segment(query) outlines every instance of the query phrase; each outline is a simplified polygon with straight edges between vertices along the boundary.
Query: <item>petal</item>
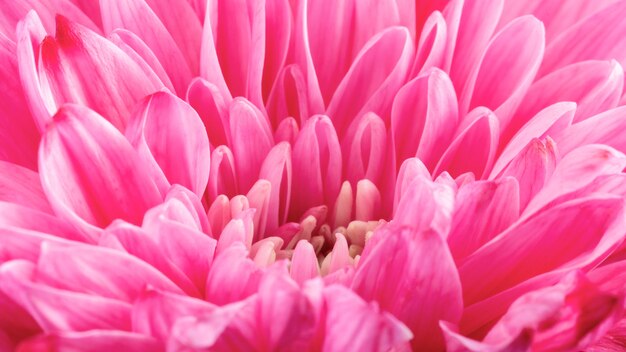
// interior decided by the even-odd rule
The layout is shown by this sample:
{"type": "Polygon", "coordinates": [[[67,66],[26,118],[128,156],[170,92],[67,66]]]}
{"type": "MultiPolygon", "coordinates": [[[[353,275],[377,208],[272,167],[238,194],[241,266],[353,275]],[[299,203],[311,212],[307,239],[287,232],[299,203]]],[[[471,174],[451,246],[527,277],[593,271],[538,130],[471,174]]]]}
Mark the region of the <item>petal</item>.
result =
{"type": "Polygon", "coordinates": [[[300,240],[296,246],[291,260],[290,271],[291,277],[301,286],[305,281],[320,276],[320,270],[315,252],[313,246],[307,240],[300,240]]]}
{"type": "Polygon", "coordinates": [[[510,176],[496,181],[479,181],[468,184],[460,188],[457,194],[450,232],[447,239],[452,254],[457,262],[469,255],[502,232],[518,219],[520,210],[518,182],[510,176]]]}
{"type": "Polygon", "coordinates": [[[267,101],[267,110],[273,126],[277,126],[288,117],[293,117],[298,121],[304,122],[309,117],[307,95],[307,87],[305,79],[299,67],[294,63],[283,68],[278,74],[274,85],[267,101]]]}
{"type": "Polygon", "coordinates": [[[203,123],[193,108],[183,101],[168,92],[158,92],[146,98],[135,112],[129,123],[126,133],[127,138],[147,165],[151,165],[155,174],[166,177],[168,181],[159,181],[167,187],[162,187],[161,192],[169,188],[169,184],[179,184],[189,189],[199,196],[203,195],[209,178],[210,156],[209,140],[205,132],[203,123]]]}
{"type": "Polygon", "coordinates": [[[274,144],[270,128],[267,119],[262,113],[246,100],[241,98],[236,98],[229,108],[230,122],[231,147],[233,151],[239,184],[239,189],[243,191],[249,190],[253,183],[257,180],[262,163],[268,153],[274,144]]]}
{"type": "Polygon", "coordinates": [[[610,5],[570,27],[555,39],[546,49],[545,57],[539,72],[539,78],[559,68],[575,62],[594,59],[616,59],[623,68],[626,63],[626,56],[624,56],[626,45],[626,39],[624,35],[626,27],[621,15],[626,9],[626,2],[618,1],[610,5]]]}
{"type": "Polygon", "coordinates": [[[77,244],[77,242],[68,241],[60,237],[57,237],[53,234],[48,234],[44,232],[38,232],[34,230],[24,229],[13,227],[7,227],[5,228],[0,228],[0,250],[2,254],[0,261],[3,262],[15,259],[25,259],[29,261],[36,262],[40,255],[42,243],[54,243],[59,245],[72,246],[77,244]]]}
{"type": "Polygon", "coordinates": [[[227,102],[215,85],[200,78],[195,78],[190,84],[187,94],[187,101],[196,111],[202,120],[204,124],[210,143],[214,146],[226,145],[229,137],[228,131],[229,131],[227,118],[227,102]]]}
{"type": "Polygon", "coordinates": [[[318,115],[310,118],[302,128],[297,138],[293,151],[293,188],[299,191],[293,193],[289,216],[290,219],[298,219],[307,209],[324,204],[331,208],[340,188],[342,157],[337,135],[333,125],[329,118],[325,116],[318,115]]]}
{"type": "Polygon", "coordinates": [[[233,244],[227,248],[217,256],[207,279],[207,286],[206,297],[207,301],[218,305],[222,305],[242,300],[257,292],[261,276],[260,268],[247,256],[247,250],[243,244],[233,244]],[[234,271],[238,275],[231,275],[234,271]]]}
{"type": "Polygon", "coordinates": [[[479,63],[470,76],[460,96],[460,109],[462,114],[478,106],[483,106],[493,110],[499,120],[501,129],[506,128],[514,112],[522,101],[536,74],[543,57],[545,42],[544,26],[535,18],[531,16],[524,16],[513,21],[499,32],[490,42],[479,63]]]}
{"type": "MultiPolygon", "coordinates": [[[[207,187],[208,199],[211,201],[215,200],[219,195],[225,195],[229,197],[233,197],[239,193],[237,182],[238,180],[235,168],[235,162],[232,151],[226,146],[223,145],[216,148],[211,155],[211,164],[209,174],[209,179],[207,187]]],[[[239,148],[244,148],[247,146],[244,145],[239,148]]]]}
{"type": "Polygon", "coordinates": [[[620,135],[626,123],[626,108],[622,107],[618,107],[614,109],[607,110],[569,127],[557,139],[559,150],[564,153],[567,153],[579,146],[587,144],[604,144],[612,147],[626,154],[626,145],[620,135]]]}
{"type": "Polygon", "coordinates": [[[131,255],[122,252],[101,247],[90,246],[70,247],[44,244],[37,264],[38,280],[53,286],[129,302],[134,301],[148,285],[156,288],[171,292],[182,293],[182,290],[155,268],[131,255]]]}
{"type": "Polygon", "coordinates": [[[47,37],[41,42],[39,55],[39,75],[50,84],[57,105],[67,102],[79,103],[90,107],[111,121],[118,129],[123,130],[134,104],[145,96],[158,90],[163,86],[155,73],[147,74],[142,68],[120,49],[109,41],[80,25],[70,22],[62,16],[58,16],[56,37],[47,37]]]}
{"type": "Polygon", "coordinates": [[[350,290],[340,285],[332,285],[324,289],[323,295],[326,309],[323,351],[367,350],[376,351],[386,351],[398,346],[410,340],[412,335],[405,325],[392,315],[383,311],[374,303],[367,303],[350,290]]]}
{"type": "Polygon", "coordinates": [[[578,199],[558,205],[524,221],[519,222],[465,259],[458,267],[463,287],[465,304],[470,305],[497,293],[541,274],[555,270],[573,260],[581,258],[601,243],[610,226],[623,212],[623,201],[621,197],[599,195],[578,199]],[[563,247],[564,241],[570,245],[563,247]],[[545,253],[552,253],[547,257],[545,253]]]}
{"type": "Polygon", "coordinates": [[[94,352],[110,350],[115,350],[119,352],[146,351],[144,352],[158,352],[163,350],[162,344],[155,339],[142,335],[130,332],[107,330],[92,330],[84,332],[61,332],[39,336],[25,342],[20,345],[20,351],[77,351],[94,352]]]}
{"type": "Polygon", "coordinates": [[[413,59],[413,44],[407,29],[402,27],[392,27],[381,32],[372,38],[364,47],[354,61],[332,97],[327,110],[327,115],[331,117],[339,135],[344,135],[351,120],[365,112],[373,112],[381,116],[387,116],[391,105],[394,94],[403,84],[413,59]]]}
{"type": "Polygon", "coordinates": [[[84,331],[94,329],[130,330],[130,304],[107,298],[94,296],[62,290],[50,287],[35,281],[33,276],[35,268],[33,264],[25,261],[13,261],[3,264],[0,268],[0,289],[17,302],[29,312],[45,332],[70,331],[84,331]]]}
{"type": "Polygon", "coordinates": [[[263,101],[266,101],[274,84],[274,82],[284,64],[286,59],[291,38],[292,24],[292,16],[288,0],[265,0],[265,55],[263,67],[263,80],[262,85],[263,101]]]}
{"type": "Polygon", "coordinates": [[[84,241],[90,240],[76,231],[69,223],[59,218],[44,212],[17,204],[0,201],[0,227],[6,227],[13,228],[36,231],[71,240],[84,241]]]}
{"type": "Polygon", "coordinates": [[[344,140],[344,154],[347,155],[347,174],[346,178],[354,184],[362,179],[368,179],[374,183],[378,184],[382,175],[387,151],[387,134],[384,121],[374,113],[366,113],[363,117],[359,119],[355,130],[350,132],[350,136],[344,140]]]}
{"type": "Polygon", "coordinates": [[[471,172],[477,177],[482,177],[488,173],[494,161],[498,143],[499,129],[498,119],[492,112],[487,109],[479,107],[468,114],[466,120],[472,122],[456,136],[443,155],[435,168],[434,176],[446,170],[453,176],[457,176],[465,172],[471,172]]]}
{"type": "Polygon", "coordinates": [[[446,22],[443,16],[438,10],[431,13],[425,23],[419,38],[415,60],[410,77],[412,77],[433,67],[445,67],[446,53],[448,43],[447,28],[446,22]]]}
{"type": "Polygon", "coordinates": [[[399,91],[394,100],[391,115],[392,134],[396,150],[396,159],[398,163],[410,157],[417,156],[431,171],[443,153],[445,146],[451,142],[458,122],[458,109],[456,95],[450,79],[444,72],[437,69],[432,69],[422,74],[408,83],[399,91]]]}
{"type": "Polygon", "coordinates": [[[439,320],[456,321],[460,319],[463,305],[460,282],[452,257],[443,238],[434,231],[419,231],[406,227],[396,227],[388,225],[375,232],[374,236],[380,236],[381,240],[376,246],[367,248],[359,264],[353,283],[353,289],[367,301],[376,300],[382,308],[390,311],[413,332],[414,337],[411,343],[414,348],[424,348],[430,350],[438,350],[444,347],[443,336],[438,326],[439,320]]]}
{"type": "Polygon", "coordinates": [[[39,174],[31,170],[8,162],[0,161],[0,200],[6,202],[13,203],[51,214],[52,210],[42,188],[39,174]]]}
{"type": "MultiPolygon", "coordinates": [[[[154,11],[144,0],[126,0],[122,1],[102,0],[100,5],[105,32],[110,33],[117,28],[122,28],[137,34],[153,52],[163,66],[172,82],[176,91],[180,95],[184,94],[192,75],[191,70],[176,42],[154,11]]],[[[185,23],[188,33],[196,31],[199,35],[199,28],[196,16],[192,16],[191,21],[185,23]]],[[[173,17],[181,6],[171,5],[168,11],[168,17],[173,17]]],[[[157,4],[162,1],[155,0],[151,3],[157,4]]],[[[178,20],[174,18],[170,21],[178,20]]],[[[187,2],[179,1],[185,4],[187,2]]]]}
{"type": "Polygon", "coordinates": [[[421,177],[427,180],[431,180],[431,175],[419,158],[409,158],[403,162],[398,173],[397,180],[395,187],[394,198],[394,205],[393,209],[395,215],[399,203],[403,195],[407,192],[407,188],[413,181],[419,177],[421,177]]]}
{"type": "Polygon", "coordinates": [[[291,148],[289,143],[281,142],[272,148],[265,159],[261,168],[259,178],[264,179],[269,181],[271,185],[271,194],[269,202],[266,228],[266,232],[270,233],[275,230],[282,224],[286,222],[291,199],[292,179],[292,171],[291,148]]]}
{"type": "Polygon", "coordinates": [[[103,227],[115,219],[120,218],[136,223],[140,222],[145,211],[161,201],[161,197],[145,168],[138,167],[141,163],[131,146],[115,128],[100,116],[87,108],[76,105],[65,105],[59,111],[43,137],[39,154],[39,165],[43,187],[56,212],[76,223],[83,220],[90,224],[103,227]]]}

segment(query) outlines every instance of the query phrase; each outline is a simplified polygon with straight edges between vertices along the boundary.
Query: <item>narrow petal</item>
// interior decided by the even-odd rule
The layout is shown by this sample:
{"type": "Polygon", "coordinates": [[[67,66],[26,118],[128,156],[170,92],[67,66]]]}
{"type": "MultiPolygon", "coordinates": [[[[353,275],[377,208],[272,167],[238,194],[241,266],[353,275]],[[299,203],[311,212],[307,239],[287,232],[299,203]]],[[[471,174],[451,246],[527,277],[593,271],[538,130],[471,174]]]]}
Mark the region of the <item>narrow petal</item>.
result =
{"type": "Polygon", "coordinates": [[[263,163],[260,172],[259,178],[264,179],[269,181],[271,185],[271,196],[269,202],[266,228],[266,232],[270,233],[275,230],[282,224],[286,222],[291,199],[292,185],[292,169],[291,148],[289,143],[281,142],[271,149],[263,163]]]}
{"type": "Polygon", "coordinates": [[[65,105],[55,116],[42,140],[39,153],[39,166],[43,187],[55,211],[75,222],[77,217],[92,225],[104,227],[117,217],[135,223],[139,223],[147,209],[161,201],[161,196],[145,168],[138,167],[141,163],[137,155],[125,138],[110,124],[100,116],[87,108],[76,105],[65,105]]]}
{"type": "Polygon", "coordinates": [[[307,95],[307,87],[305,79],[299,67],[294,63],[283,68],[278,74],[274,85],[267,102],[267,110],[273,126],[277,126],[288,117],[293,117],[298,121],[303,122],[309,117],[307,95]]]}
{"type": "Polygon", "coordinates": [[[290,268],[290,275],[297,283],[301,285],[306,281],[314,278],[320,275],[320,270],[317,258],[312,245],[307,241],[301,239],[296,246],[292,258],[290,268]]]}
{"type": "Polygon", "coordinates": [[[211,155],[211,164],[209,174],[209,179],[207,187],[207,192],[209,197],[209,201],[213,201],[220,195],[225,195],[229,197],[233,197],[239,193],[237,181],[238,181],[237,175],[235,167],[235,162],[233,154],[227,146],[223,145],[216,148],[211,155]]]}
{"type": "Polygon", "coordinates": [[[569,127],[557,139],[558,147],[561,152],[567,153],[579,146],[587,144],[602,144],[610,146],[626,154],[626,145],[620,136],[626,123],[626,108],[622,107],[618,107],[614,109],[607,110],[569,127]]]}
{"type": "Polygon", "coordinates": [[[293,21],[289,3],[289,0],[265,0],[265,55],[263,67],[263,78],[262,85],[263,101],[266,101],[274,84],[274,82],[286,60],[292,31],[293,21]]]}
{"type": "Polygon", "coordinates": [[[362,179],[368,179],[377,185],[383,173],[384,164],[387,152],[387,134],[384,121],[374,113],[366,113],[359,121],[355,130],[350,132],[350,136],[345,139],[343,148],[344,152],[347,157],[347,179],[354,184],[362,179]]]}
{"type": "Polygon", "coordinates": [[[209,141],[200,118],[193,108],[183,101],[168,92],[160,92],[147,97],[136,110],[126,130],[126,136],[146,165],[152,165],[153,174],[158,175],[162,193],[172,184],[179,184],[191,190],[199,196],[203,195],[209,178],[210,156],[209,141]],[[160,181],[164,176],[167,181],[160,181]]]}
{"type": "Polygon", "coordinates": [[[425,23],[419,38],[415,60],[411,73],[412,77],[433,67],[441,67],[445,68],[446,52],[448,43],[447,26],[444,17],[439,11],[434,11],[428,18],[425,23]]]}
{"type": "Polygon", "coordinates": [[[230,139],[227,117],[228,113],[227,102],[215,85],[201,78],[196,78],[190,84],[187,94],[187,101],[196,111],[202,120],[204,124],[210,143],[214,146],[226,145],[229,137],[230,139]]]}

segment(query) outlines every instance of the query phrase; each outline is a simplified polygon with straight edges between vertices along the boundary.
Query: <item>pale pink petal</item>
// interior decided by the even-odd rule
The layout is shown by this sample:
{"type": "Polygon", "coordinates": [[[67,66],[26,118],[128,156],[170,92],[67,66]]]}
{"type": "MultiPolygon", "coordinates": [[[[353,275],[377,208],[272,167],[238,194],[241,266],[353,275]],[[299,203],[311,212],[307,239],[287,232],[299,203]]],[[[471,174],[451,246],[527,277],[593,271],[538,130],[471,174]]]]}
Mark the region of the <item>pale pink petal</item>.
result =
{"type": "Polygon", "coordinates": [[[462,114],[478,106],[483,106],[493,110],[499,120],[501,131],[507,127],[516,109],[522,101],[536,74],[544,54],[545,37],[543,25],[535,18],[531,16],[524,16],[513,21],[493,37],[477,65],[471,73],[460,97],[460,110],[462,114]]]}
{"type": "Polygon", "coordinates": [[[132,147],[118,131],[102,117],[87,108],[70,104],[61,108],[43,137],[39,154],[39,166],[43,188],[57,213],[76,221],[76,216],[90,224],[103,227],[116,218],[120,218],[139,224],[145,211],[160,201],[161,197],[155,185],[144,168],[137,166],[142,164],[132,147]]]}
{"type": "Polygon", "coordinates": [[[147,75],[142,68],[120,49],[111,42],[82,26],[71,22],[61,16],[57,16],[57,31],[55,37],[47,37],[41,42],[39,54],[39,74],[49,82],[57,105],[67,102],[79,103],[90,107],[111,121],[118,129],[123,130],[134,104],[143,97],[160,89],[163,85],[155,74],[147,75]]]}
{"type": "Polygon", "coordinates": [[[498,145],[499,129],[498,119],[492,112],[487,109],[479,107],[471,112],[466,117],[466,121],[471,121],[468,126],[457,135],[444,153],[435,168],[435,175],[445,171],[449,172],[454,177],[466,172],[471,172],[478,178],[488,174],[494,161],[498,145]]]}
{"type": "Polygon", "coordinates": [[[296,219],[308,209],[314,206],[325,204],[331,207],[338,194],[341,183],[341,173],[342,157],[337,135],[333,125],[329,118],[325,116],[318,115],[310,118],[302,128],[295,143],[293,151],[293,180],[292,187],[299,191],[293,193],[289,216],[290,219],[296,219]]]}
{"type": "Polygon", "coordinates": [[[394,100],[391,115],[392,134],[396,151],[396,161],[402,161],[410,157],[417,156],[432,171],[443,153],[446,147],[452,140],[457,125],[458,115],[458,109],[456,95],[449,78],[444,72],[434,68],[422,74],[405,85],[397,94],[394,100]]]}
{"type": "Polygon", "coordinates": [[[281,142],[272,148],[263,162],[259,176],[260,179],[264,179],[269,181],[271,185],[271,194],[268,207],[268,211],[266,227],[266,232],[270,233],[278,228],[282,224],[286,222],[291,199],[292,185],[292,171],[291,148],[289,143],[281,142]]]}
{"type": "Polygon", "coordinates": [[[447,239],[452,254],[457,262],[469,255],[503,231],[519,218],[520,208],[518,184],[514,178],[507,177],[496,181],[481,181],[468,184],[460,188],[457,194],[450,232],[447,239]]]}
{"type": "Polygon", "coordinates": [[[227,103],[217,87],[201,78],[196,78],[191,83],[187,92],[187,101],[196,111],[204,123],[209,140],[212,146],[226,145],[229,137],[230,139],[227,117],[227,103]]]}
{"type": "Polygon", "coordinates": [[[438,324],[440,320],[456,322],[460,319],[463,305],[460,282],[453,259],[443,238],[437,232],[415,230],[408,227],[395,227],[388,225],[375,232],[374,236],[380,236],[382,240],[373,247],[366,248],[357,270],[352,288],[367,301],[375,300],[385,309],[391,312],[413,332],[414,337],[411,343],[414,349],[424,348],[430,350],[438,350],[444,347],[443,337],[438,324]]]}
{"type": "Polygon", "coordinates": [[[296,246],[292,258],[290,268],[290,275],[300,286],[306,281],[314,278],[320,275],[320,269],[314,249],[310,242],[301,239],[296,246]]]}
{"type": "Polygon", "coordinates": [[[326,114],[331,117],[339,135],[343,136],[349,126],[349,122],[365,112],[373,111],[380,116],[388,116],[394,93],[402,86],[409,72],[413,57],[414,46],[409,34],[405,27],[392,27],[381,32],[372,38],[361,50],[330,100],[326,114]]]}
{"type": "Polygon", "coordinates": [[[134,351],[157,352],[162,351],[163,347],[161,343],[155,339],[140,334],[129,332],[110,330],[91,330],[83,332],[60,332],[38,336],[23,343],[19,346],[19,351],[77,351],[94,352],[114,350],[120,352],[130,352],[134,351]]]}
{"type": "MultiPolygon", "coordinates": [[[[178,95],[182,95],[186,92],[187,86],[192,77],[192,72],[189,65],[171,34],[145,0],[125,0],[121,1],[103,0],[100,3],[104,29],[108,34],[117,28],[122,28],[137,34],[153,52],[165,69],[178,95]]],[[[195,15],[192,21],[185,23],[188,32],[193,33],[193,29],[200,30],[195,15]],[[195,20],[196,27],[193,26],[195,20]]],[[[182,7],[170,4],[168,14],[170,18],[175,15],[171,12],[182,7]]],[[[156,3],[163,2],[158,0],[150,1],[156,3]]],[[[185,2],[181,0],[177,2],[185,2]]]]}
{"type": "Polygon", "coordinates": [[[143,101],[133,115],[126,130],[126,136],[146,165],[150,165],[159,184],[162,193],[169,188],[169,184],[179,184],[189,189],[199,196],[203,195],[209,178],[210,156],[209,141],[204,129],[203,123],[193,108],[186,103],[170,93],[160,92],[150,96],[143,101]]]}
{"type": "Polygon", "coordinates": [[[95,329],[130,330],[130,323],[131,305],[127,303],[116,300],[57,289],[35,281],[36,274],[34,264],[23,261],[12,261],[1,265],[0,270],[0,289],[29,312],[45,332],[70,331],[83,331],[95,329]]]}
{"type": "Polygon", "coordinates": [[[381,201],[381,193],[374,183],[368,179],[364,179],[357,182],[355,200],[355,220],[367,221],[374,220],[379,220],[381,217],[381,210],[382,206],[381,201]]]}
{"type": "Polygon", "coordinates": [[[133,256],[122,252],[101,247],[90,246],[72,247],[44,244],[37,264],[38,281],[56,287],[124,301],[131,302],[149,285],[156,288],[175,293],[182,293],[182,290],[155,268],[133,256]]]}
{"type": "Polygon", "coordinates": [[[260,179],[252,186],[246,195],[250,205],[250,208],[255,209],[253,217],[254,238],[253,242],[265,235],[266,226],[268,219],[269,210],[271,193],[272,193],[272,185],[268,180],[260,179]]]}
{"type": "Polygon", "coordinates": [[[570,27],[555,39],[546,49],[545,57],[539,71],[539,77],[543,76],[557,69],[578,61],[597,59],[616,59],[623,68],[626,64],[626,35],[626,24],[622,19],[622,15],[626,9],[626,1],[617,1],[610,5],[570,27]]]}
{"type": "Polygon", "coordinates": [[[248,191],[258,176],[264,159],[274,144],[273,138],[267,118],[253,105],[244,99],[238,98],[234,100],[229,109],[230,121],[230,142],[234,157],[239,182],[238,186],[241,191],[248,191]]]}

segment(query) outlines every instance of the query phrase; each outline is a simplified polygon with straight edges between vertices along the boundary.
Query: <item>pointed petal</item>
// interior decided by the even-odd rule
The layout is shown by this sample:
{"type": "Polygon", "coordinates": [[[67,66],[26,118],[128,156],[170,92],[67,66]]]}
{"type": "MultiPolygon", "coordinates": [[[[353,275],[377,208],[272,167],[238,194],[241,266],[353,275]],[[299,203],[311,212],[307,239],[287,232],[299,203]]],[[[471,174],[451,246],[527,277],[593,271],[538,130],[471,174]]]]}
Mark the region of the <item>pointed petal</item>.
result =
{"type": "Polygon", "coordinates": [[[189,189],[199,196],[203,195],[209,178],[210,156],[209,141],[204,129],[203,123],[193,108],[183,101],[168,92],[158,92],[145,99],[133,115],[126,130],[126,136],[146,165],[151,165],[153,169],[153,174],[166,177],[167,181],[160,181],[162,194],[172,184],[179,184],[189,189]]]}
{"type": "Polygon", "coordinates": [[[140,222],[146,210],[161,200],[160,194],[144,168],[137,166],[142,164],[131,146],[115,128],[100,116],[87,108],[76,105],[65,105],[55,116],[53,121],[42,140],[39,156],[39,166],[43,187],[56,212],[76,222],[76,216],[90,224],[103,227],[118,217],[134,223],[140,222]]]}

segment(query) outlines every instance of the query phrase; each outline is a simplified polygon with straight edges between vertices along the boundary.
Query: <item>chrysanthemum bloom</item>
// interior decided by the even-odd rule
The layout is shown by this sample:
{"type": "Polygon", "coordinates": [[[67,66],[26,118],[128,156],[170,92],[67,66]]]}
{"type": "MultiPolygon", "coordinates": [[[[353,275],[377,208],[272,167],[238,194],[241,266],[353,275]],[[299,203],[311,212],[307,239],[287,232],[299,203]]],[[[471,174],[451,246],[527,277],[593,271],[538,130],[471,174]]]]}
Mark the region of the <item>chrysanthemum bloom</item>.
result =
{"type": "Polygon", "coordinates": [[[623,66],[626,62],[626,0],[415,0],[96,0],[5,0],[0,4],[0,350],[30,351],[512,351],[623,350],[626,346],[626,209],[626,115],[623,66]]]}

